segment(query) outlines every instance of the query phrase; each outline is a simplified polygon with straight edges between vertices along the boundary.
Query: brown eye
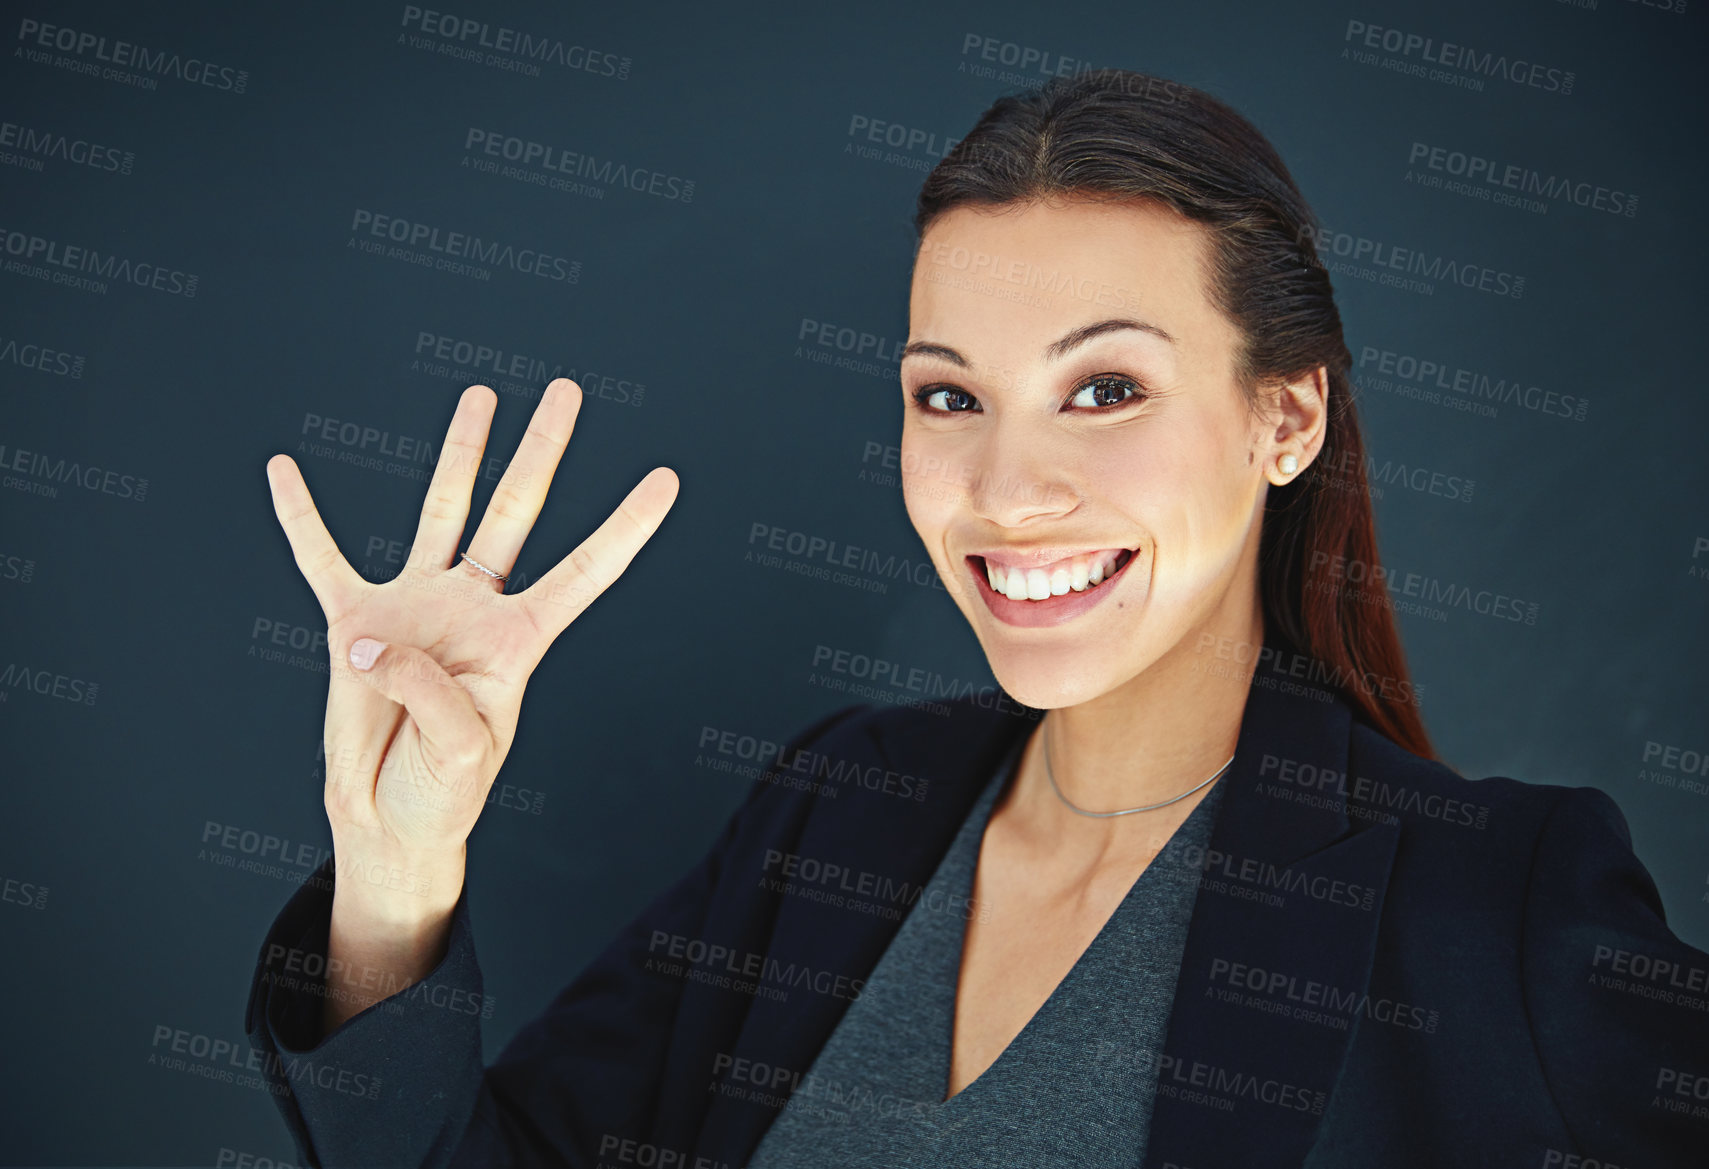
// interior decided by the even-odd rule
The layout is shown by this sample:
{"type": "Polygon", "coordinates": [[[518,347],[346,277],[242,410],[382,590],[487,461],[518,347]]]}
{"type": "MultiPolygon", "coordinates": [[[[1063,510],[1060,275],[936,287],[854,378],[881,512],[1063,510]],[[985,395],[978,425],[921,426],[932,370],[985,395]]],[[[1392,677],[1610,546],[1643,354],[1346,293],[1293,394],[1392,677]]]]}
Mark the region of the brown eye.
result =
{"type": "Polygon", "coordinates": [[[1077,408],[1104,409],[1120,405],[1131,399],[1140,398],[1144,396],[1137,383],[1123,375],[1103,374],[1092,378],[1082,384],[1069,399],[1069,404],[1077,408]]]}
{"type": "Polygon", "coordinates": [[[953,387],[926,387],[916,392],[914,396],[917,403],[929,412],[968,412],[977,409],[977,402],[967,391],[953,387]]]}

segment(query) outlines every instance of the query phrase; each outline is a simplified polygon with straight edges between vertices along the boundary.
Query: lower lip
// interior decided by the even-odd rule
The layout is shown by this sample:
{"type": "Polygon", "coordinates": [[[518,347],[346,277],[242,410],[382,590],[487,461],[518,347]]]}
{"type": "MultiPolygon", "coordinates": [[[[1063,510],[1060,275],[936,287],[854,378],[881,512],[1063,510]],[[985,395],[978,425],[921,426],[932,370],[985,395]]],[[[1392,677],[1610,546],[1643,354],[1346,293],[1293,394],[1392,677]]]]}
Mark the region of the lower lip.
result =
{"type": "Polygon", "coordinates": [[[966,560],[980,594],[994,615],[1005,624],[1023,627],[1043,627],[1057,625],[1071,620],[1097,605],[1115,588],[1116,584],[1138,557],[1137,552],[1130,554],[1126,562],[1096,587],[1080,592],[1072,591],[1043,600],[1014,600],[992,588],[984,568],[971,559],[966,560]]]}

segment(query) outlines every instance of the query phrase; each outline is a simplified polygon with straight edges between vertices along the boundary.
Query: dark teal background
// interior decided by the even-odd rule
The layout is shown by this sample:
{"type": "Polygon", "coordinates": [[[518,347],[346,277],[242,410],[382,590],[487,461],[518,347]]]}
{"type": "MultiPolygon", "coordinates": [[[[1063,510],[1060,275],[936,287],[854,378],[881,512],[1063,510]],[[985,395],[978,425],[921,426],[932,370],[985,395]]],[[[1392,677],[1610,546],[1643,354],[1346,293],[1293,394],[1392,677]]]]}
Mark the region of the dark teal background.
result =
{"type": "MultiPolygon", "coordinates": [[[[48,890],[39,909],[0,901],[0,1155],[8,1164],[213,1164],[223,1156],[294,1157],[266,1093],[150,1065],[162,1025],[237,1044],[255,947],[293,883],[210,861],[209,823],[325,848],[317,759],[326,675],[252,654],[261,628],[325,628],[271,512],[262,465],[276,451],[294,452],[332,532],[356,567],[385,572],[369,541],[409,541],[425,484],[296,452],[308,412],[438,442],[466,377],[411,368],[420,332],[461,338],[611,380],[588,404],[517,575],[533,578],[571,549],[652,465],[677,468],[683,493],[661,532],[536,672],[503,775],[519,806],[491,806],[471,840],[470,893],[494,1013],[485,1030],[489,1056],[640,906],[699,855],[747,783],[695,764],[703,726],[780,739],[851,697],[810,682],[819,645],[989,682],[977,645],[944,592],[901,581],[867,592],[745,562],[756,522],[920,559],[900,498],[862,453],[900,434],[897,380],[798,357],[804,320],[905,340],[913,198],[934,151],[875,161],[846,150],[857,115],[954,139],[1010,84],[963,70],[968,34],[1208,88],[1259,124],[1330,229],[1524,275],[1518,300],[1441,283],[1427,296],[1337,276],[1349,344],[1427,357],[1589,400],[1582,421],[1505,404],[1490,418],[1367,387],[1360,403],[1374,455],[1475,481],[1469,502],[1391,487],[1376,504],[1385,558],[1399,568],[1536,603],[1534,625],[1452,609],[1445,620],[1401,618],[1427,722],[1444,756],[1466,773],[1606,788],[1621,803],[1681,938],[1709,946],[1709,797],[1655,777],[1645,744],[1705,752],[1709,523],[1700,342],[1705,311],[1705,6],[1678,12],[1624,0],[1436,4],[868,4],[815,13],[810,6],[569,6],[518,1],[466,11],[488,22],[630,58],[626,79],[546,65],[539,76],[473,65],[398,43],[404,5],[9,4],[0,121],[99,142],[134,155],[128,175],[64,162],[0,165],[0,230],[118,253],[197,275],[193,299],[115,281],[103,295],[0,271],[0,417],[0,443],[148,479],[144,501],[63,485],[57,498],[0,488],[0,664],[99,685],[93,704],[0,686],[0,879],[48,890]],[[578,259],[575,285],[502,270],[479,282],[347,248],[359,207],[578,259]],[[1570,96],[1493,80],[1479,93],[1343,59],[1349,18],[1573,70],[1570,96]],[[1404,182],[1415,140],[1638,194],[1631,218],[1555,201],[1535,214],[1404,182]],[[31,61],[18,52],[20,20],[34,19],[246,69],[243,94],[163,78],[153,92],[31,61]],[[472,126],[694,181],[690,202],[615,187],[594,200],[461,167],[472,126]],[[27,344],[82,358],[77,377],[20,364],[27,344]]],[[[532,404],[505,392],[487,453],[508,457],[532,404]]]]}

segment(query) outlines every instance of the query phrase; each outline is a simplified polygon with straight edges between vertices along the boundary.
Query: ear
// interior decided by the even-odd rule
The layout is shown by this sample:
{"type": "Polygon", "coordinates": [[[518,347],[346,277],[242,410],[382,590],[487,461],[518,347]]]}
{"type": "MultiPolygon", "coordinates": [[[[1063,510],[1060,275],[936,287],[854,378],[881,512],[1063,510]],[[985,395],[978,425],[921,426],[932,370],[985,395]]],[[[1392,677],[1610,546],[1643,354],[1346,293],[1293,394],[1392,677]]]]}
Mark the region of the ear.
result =
{"type": "Polygon", "coordinates": [[[1272,485],[1280,486],[1298,477],[1315,459],[1321,450],[1327,434],[1328,384],[1326,367],[1319,365],[1298,379],[1280,385],[1271,393],[1269,418],[1274,424],[1259,446],[1265,460],[1265,475],[1272,485]]]}

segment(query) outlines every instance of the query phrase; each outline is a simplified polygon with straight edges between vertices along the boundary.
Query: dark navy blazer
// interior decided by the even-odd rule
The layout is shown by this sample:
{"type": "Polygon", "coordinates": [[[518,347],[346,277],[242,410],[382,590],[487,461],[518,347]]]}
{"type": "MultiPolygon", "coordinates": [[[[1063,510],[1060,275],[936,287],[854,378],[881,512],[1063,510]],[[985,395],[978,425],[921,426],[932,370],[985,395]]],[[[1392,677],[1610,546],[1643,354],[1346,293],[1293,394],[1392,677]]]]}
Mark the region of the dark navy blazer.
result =
{"type": "MultiPolygon", "coordinates": [[[[1450,1167],[1681,1169],[1709,1164],[1709,956],[1675,938],[1614,801],[1598,790],[1465,777],[1411,754],[1354,718],[1346,702],[1263,669],[1255,678],[1208,850],[1163,1050],[1099,1050],[1088,1059],[1150,1061],[1159,1073],[1147,1169],[1450,1167]]],[[[466,902],[457,905],[447,955],[428,978],[320,1036],[321,972],[331,903],[327,886],[305,885],[282,910],[263,945],[245,1019],[305,1164],[332,1166],[634,1166],[638,1169],[737,1169],[749,1157],[898,929],[897,891],[924,887],[1003,752],[1038,723],[1004,697],[1000,707],[965,698],[934,709],[849,707],[807,728],[754,786],[703,859],[649,906],[485,1068],[478,1031],[481,984],[466,902]]]]}

